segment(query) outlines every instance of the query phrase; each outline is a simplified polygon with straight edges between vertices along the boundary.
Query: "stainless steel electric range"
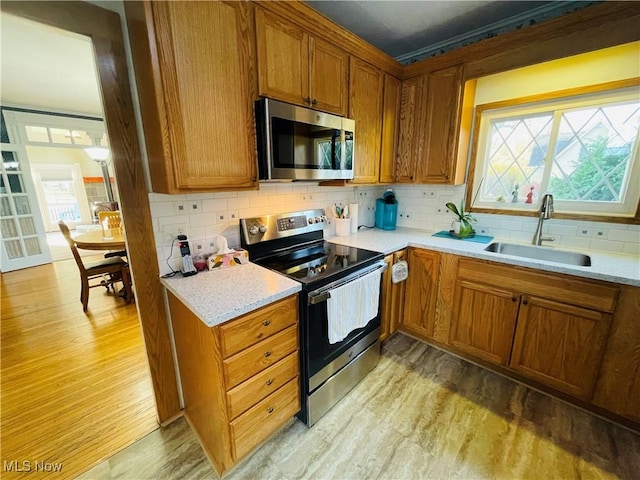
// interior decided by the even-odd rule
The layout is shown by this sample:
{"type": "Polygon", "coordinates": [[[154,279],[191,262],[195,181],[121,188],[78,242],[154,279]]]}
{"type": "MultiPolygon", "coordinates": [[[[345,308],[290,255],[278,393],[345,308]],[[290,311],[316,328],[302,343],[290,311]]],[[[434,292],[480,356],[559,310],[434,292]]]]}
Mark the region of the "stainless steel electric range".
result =
{"type": "MultiPolygon", "coordinates": [[[[301,387],[301,410],[298,417],[310,427],[377,365],[380,353],[380,307],[365,326],[352,331],[343,339],[334,343],[330,343],[329,334],[328,303],[332,292],[367,275],[377,275],[386,267],[382,253],[325,242],[322,231],[327,225],[327,217],[322,209],[240,219],[241,246],[248,250],[251,261],[303,283],[299,299],[301,387]]],[[[380,285],[376,285],[377,301],[379,306],[380,285]]]]}

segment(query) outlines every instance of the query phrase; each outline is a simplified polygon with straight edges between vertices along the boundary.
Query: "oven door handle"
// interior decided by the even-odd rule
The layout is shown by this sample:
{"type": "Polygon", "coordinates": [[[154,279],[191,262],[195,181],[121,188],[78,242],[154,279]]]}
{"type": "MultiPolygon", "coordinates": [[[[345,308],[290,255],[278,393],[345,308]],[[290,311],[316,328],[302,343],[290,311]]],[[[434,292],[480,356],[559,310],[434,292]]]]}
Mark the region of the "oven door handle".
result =
{"type": "Polygon", "coordinates": [[[370,268],[346,279],[341,281],[337,281],[330,284],[309,294],[308,297],[308,305],[316,305],[331,298],[330,291],[363,276],[378,270],[384,272],[388,267],[387,263],[377,263],[374,268],[370,268]]]}

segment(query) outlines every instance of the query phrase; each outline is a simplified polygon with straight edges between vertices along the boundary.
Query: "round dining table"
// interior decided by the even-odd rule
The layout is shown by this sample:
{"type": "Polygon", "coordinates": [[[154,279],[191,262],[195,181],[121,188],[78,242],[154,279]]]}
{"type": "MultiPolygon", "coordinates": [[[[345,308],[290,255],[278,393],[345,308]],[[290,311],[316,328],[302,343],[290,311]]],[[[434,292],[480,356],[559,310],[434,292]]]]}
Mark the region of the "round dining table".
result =
{"type": "Polygon", "coordinates": [[[125,250],[125,240],[123,232],[119,229],[112,229],[110,230],[93,230],[73,236],[73,239],[76,244],[77,248],[89,250],[125,250]]]}

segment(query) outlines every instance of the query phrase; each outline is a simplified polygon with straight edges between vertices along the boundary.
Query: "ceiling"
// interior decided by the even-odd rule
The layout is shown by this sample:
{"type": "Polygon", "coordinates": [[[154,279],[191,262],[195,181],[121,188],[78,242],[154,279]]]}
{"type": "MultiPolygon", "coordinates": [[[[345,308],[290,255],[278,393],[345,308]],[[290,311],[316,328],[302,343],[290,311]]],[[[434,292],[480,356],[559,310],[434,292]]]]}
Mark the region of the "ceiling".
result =
{"type": "Polygon", "coordinates": [[[461,46],[493,34],[516,29],[534,22],[550,18],[595,2],[557,1],[542,0],[534,1],[506,0],[433,0],[405,1],[351,0],[347,1],[317,0],[304,2],[332,20],[403,63],[461,46]]]}
{"type": "MultiPolygon", "coordinates": [[[[368,0],[332,1],[307,1],[312,7],[389,54],[406,62],[413,58],[430,55],[434,48],[438,50],[450,49],[493,32],[516,28],[518,24],[529,24],[532,18],[547,18],[558,13],[560,7],[566,9],[586,2],[540,1],[451,0],[447,1],[376,1],[368,0]]],[[[102,116],[102,109],[91,42],[88,38],[66,32],[2,13],[0,34],[1,74],[1,100],[3,105],[9,104],[41,109],[102,116]]],[[[90,0],[95,4],[118,11],[123,3],[90,0]]]]}
{"type": "Polygon", "coordinates": [[[78,35],[3,13],[0,18],[1,92],[2,105],[10,104],[44,109],[95,115],[102,117],[102,109],[92,46],[89,38],[78,35]]]}

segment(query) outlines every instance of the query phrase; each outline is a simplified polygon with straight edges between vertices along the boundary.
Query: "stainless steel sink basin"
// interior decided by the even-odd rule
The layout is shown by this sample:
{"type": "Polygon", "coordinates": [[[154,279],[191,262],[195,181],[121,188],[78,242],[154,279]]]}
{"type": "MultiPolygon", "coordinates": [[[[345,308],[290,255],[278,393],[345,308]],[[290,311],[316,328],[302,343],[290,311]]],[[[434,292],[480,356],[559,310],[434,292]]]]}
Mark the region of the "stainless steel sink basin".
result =
{"type": "Polygon", "coordinates": [[[547,261],[572,265],[579,266],[591,266],[591,260],[590,256],[578,253],[555,250],[537,246],[532,246],[495,242],[486,247],[485,251],[514,256],[523,257],[531,259],[547,261]]]}

